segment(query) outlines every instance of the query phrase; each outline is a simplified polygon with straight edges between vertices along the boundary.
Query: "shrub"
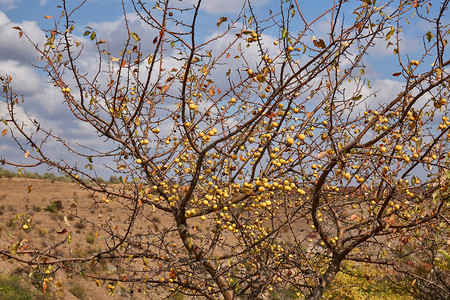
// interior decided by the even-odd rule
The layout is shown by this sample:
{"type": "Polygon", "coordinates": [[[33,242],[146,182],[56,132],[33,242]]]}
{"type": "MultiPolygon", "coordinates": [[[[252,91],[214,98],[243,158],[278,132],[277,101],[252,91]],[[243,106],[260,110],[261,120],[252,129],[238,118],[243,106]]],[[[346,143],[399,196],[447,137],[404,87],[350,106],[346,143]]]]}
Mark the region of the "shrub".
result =
{"type": "Polygon", "coordinates": [[[19,277],[15,276],[0,276],[0,299],[5,300],[21,300],[34,299],[34,295],[30,289],[24,286],[21,281],[19,277]]]}
{"type": "Polygon", "coordinates": [[[90,244],[94,244],[96,236],[95,238],[95,236],[92,232],[90,233],[86,236],[86,242],[90,244]]]}
{"type": "Polygon", "coordinates": [[[60,200],[53,202],[46,207],[45,210],[51,212],[51,213],[55,213],[62,209],[63,208],[62,203],[60,200]]]}
{"type": "Polygon", "coordinates": [[[87,297],[87,293],[84,287],[79,284],[76,284],[70,288],[69,291],[71,294],[80,299],[86,299],[87,297]]]}

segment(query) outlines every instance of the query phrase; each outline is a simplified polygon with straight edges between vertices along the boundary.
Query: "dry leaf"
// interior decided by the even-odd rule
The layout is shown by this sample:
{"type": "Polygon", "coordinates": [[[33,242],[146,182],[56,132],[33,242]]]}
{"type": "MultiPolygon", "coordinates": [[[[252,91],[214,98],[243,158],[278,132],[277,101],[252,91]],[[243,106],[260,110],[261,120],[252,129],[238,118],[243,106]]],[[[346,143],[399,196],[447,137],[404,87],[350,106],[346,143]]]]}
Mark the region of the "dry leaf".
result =
{"type": "Polygon", "coordinates": [[[325,49],[326,48],[325,41],[324,43],[323,39],[315,40],[314,38],[313,42],[315,46],[321,49],[325,49]]]}
{"type": "Polygon", "coordinates": [[[317,154],[317,158],[320,159],[326,156],[327,156],[327,151],[322,151],[324,152],[321,152],[317,154]]]}
{"type": "Polygon", "coordinates": [[[50,19],[54,17],[49,15],[48,15],[44,15],[45,20],[46,19],[50,19]]]}
{"type": "Polygon", "coordinates": [[[272,111],[268,111],[270,112],[267,112],[265,116],[269,118],[270,119],[274,118],[275,116],[276,118],[276,113],[272,111]]]}
{"type": "Polygon", "coordinates": [[[67,216],[64,216],[64,222],[70,227],[71,227],[70,222],[69,224],[67,216]]]}

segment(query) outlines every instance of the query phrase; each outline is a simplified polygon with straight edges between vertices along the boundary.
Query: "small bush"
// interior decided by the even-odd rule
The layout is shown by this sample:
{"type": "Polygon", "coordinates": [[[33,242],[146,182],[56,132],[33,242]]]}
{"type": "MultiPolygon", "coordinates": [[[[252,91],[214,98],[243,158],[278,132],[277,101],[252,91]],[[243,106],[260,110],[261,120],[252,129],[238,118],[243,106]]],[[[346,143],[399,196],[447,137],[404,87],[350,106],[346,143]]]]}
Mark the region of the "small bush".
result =
{"type": "Polygon", "coordinates": [[[17,174],[14,172],[6,169],[0,168],[0,178],[10,178],[17,177],[17,174]]]}
{"type": "Polygon", "coordinates": [[[16,224],[16,219],[14,218],[9,219],[6,223],[6,226],[10,228],[13,227],[14,227],[18,224],[16,224]]]}
{"type": "Polygon", "coordinates": [[[30,300],[34,299],[34,295],[29,288],[23,286],[18,276],[7,277],[2,275],[0,278],[0,299],[5,300],[26,300],[30,299],[30,300]]]}
{"type": "Polygon", "coordinates": [[[42,208],[36,205],[33,205],[32,210],[35,212],[41,212],[42,210],[42,208]]]}
{"type": "Polygon", "coordinates": [[[109,182],[112,183],[121,183],[121,179],[120,179],[117,177],[113,175],[111,175],[109,179],[109,182]]]}
{"type": "Polygon", "coordinates": [[[81,221],[79,222],[74,224],[74,227],[78,229],[82,229],[86,228],[86,225],[81,221]]]}
{"type": "Polygon", "coordinates": [[[77,285],[72,286],[69,290],[70,293],[79,299],[86,299],[87,297],[87,293],[84,287],[79,284],[75,284],[77,285]]]}
{"type": "Polygon", "coordinates": [[[43,237],[47,235],[49,231],[47,228],[40,228],[39,231],[39,236],[43,237]]]}
{"type": "Polygon", "coordinates": [[[60,200],[53,202],[46,207],[45,210],[51,212],[51,213],[55,213],[62,209],[63,208],[62,203],[60,200]]]}
{"type": "Polygon", "coordinates": [[[86,242],[90,244],[94,244],[96,236],[95,238],[95,235],[93,233],[89,233],[86,237],[86,242]]]}

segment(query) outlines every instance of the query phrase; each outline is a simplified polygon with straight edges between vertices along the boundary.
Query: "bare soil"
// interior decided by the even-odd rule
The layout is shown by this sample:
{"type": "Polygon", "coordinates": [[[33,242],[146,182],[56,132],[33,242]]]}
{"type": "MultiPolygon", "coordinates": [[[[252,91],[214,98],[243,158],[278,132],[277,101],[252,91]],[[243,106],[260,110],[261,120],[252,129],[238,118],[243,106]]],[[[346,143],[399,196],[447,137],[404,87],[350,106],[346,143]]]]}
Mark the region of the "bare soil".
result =
{"type": "MultiPolygon", "coordinates": [[[[92,194],[88,191],[80,188],[77,184],[57,181],[23,178],[0,178],[0,250],[12,249],[15,244],[19,243],[19,250],[23,253],[30,249],[38,249],[43,251],[59,242],[64,242],[63,250],[64,256],[85,257],[90,253],[94,253],[105,248],[104,241],[101,230],[97,231],[89,222],[100,224],[107,222],[111,226],[122,231],[126,228],[129,211],[113,199],[108,204],[102,201],[104,195],[100,193],[92,194]],[[70,233],[71,239],[70,244],[65,241],[70,233]]],[[[147,290],[123,284],[117,287],[113,295],[108,294],[107,282],[102,282],[98,288],[94,279],[86,279],[77,274],[72,274],[64,270],[58,270],[49,286],[45,299],[162,299],[168,296],[168,290],[147,290]],[[74,296],[74,291],[84,291],[84,296],[74,296]],[[58,283],[63,285],[58,289],[58,283]]],[[[30,275],[34,271],[30,266],[0,255],[0,275],[19,274],[32,288],[30,275]]],[[[301,232],[302,239],[318,239],[304,218],[292,224],[294,232],[301,232]]],[[[160,226],[170,226],[170,217],[154,211],[154,217],[160,226]]],[[[282,232],[283,238],[289,242],[294,242],[294,236],[286,232],[282,232]]],[[[193,220],[190,225],[200,228],[206,225],[198,218],[198,223],[193,220]]],[[[115,266],[109,263],[100,266],[104,270],[113,271],[115,266]]],[[[144,224],[136,224],[134,231],[145,230],[144,224]]],[[[42,293],[42,286],[38,286],[35,292],[42,293]]],[[[121,185],[111,185],[112,188],[120,188],[121,185]]],[[[151,208],[148,208],[147,214],[153,213],[151,208]]]]}
{"type": "MultiPolygon", "coordinates": [[[[39,249],[44,250],[59,241],[64,241],[70,233],[72,243],[65,242],[68,251],[75,254],[96,252],[102,237],[87,224],[80,221],[84,219],[92,220],[99,219],[106,219],[120,227],[121,227],[127,217],[122,209],[114,209],[115,203],[110,203],[103,205],[95,204],[96,201],[101,201],[103,195],[99,194],[93,195],[73,183],[45,180],[21,178],[0,178],[0,249],[12,249],[14,244],[19,243],[19,248],[23,253],[28,249],[39,249]]],[[[116,289],[113,295],[108,294],[107,283],[102,283],[98,288],[94,280],[87,280],[78,275],[59,270],[55,275],[53,281],[49,283],[45,299],[143,299],[159,299],[164,297],[156,291],[135,290],[125,285],[116,289]],[[58,288],[59,281],[63,286],[58,288]],[[74,296],[72,292],[79,296],[74,296]]],[[[30,274],[34,270],[27,265],[19,263],[4,256],[0,256],[0,275],[7,276],[14,274],[18,275],[25,279],[24,284],[30,288],[34,288],[30,283],[30,274]]],[[[38,288],[35,292],[42,293],[42,289],[38,288]]],[[[107,264],[104,268],[115,268],[107,264]]]]}

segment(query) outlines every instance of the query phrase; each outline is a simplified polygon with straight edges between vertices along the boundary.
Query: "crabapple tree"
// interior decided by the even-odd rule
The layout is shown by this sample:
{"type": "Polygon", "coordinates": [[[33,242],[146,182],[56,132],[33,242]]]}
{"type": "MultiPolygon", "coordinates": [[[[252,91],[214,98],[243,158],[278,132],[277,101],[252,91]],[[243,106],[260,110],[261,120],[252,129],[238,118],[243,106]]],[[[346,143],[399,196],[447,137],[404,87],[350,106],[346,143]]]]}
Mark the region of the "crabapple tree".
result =
{"type": "MultiPolygon", "coordinates": [[[[94,149],[87,144],[81,148],[41,125],[41,121],[16,112],[20,108],[26,112],[30,99],[19,100],[12,76],[2,75],[2,101],[7,104],[8,114],[3,120],[3,139],[10,139],[27,155],[27,166],[3,156],[2,163],[20,168],[44,164],[69,176],[83,188],[103,197],[96,205],[112,205],[128,214],[127,222],[118,227],[97,219],[89,223],[103,233],[101,250],[83,257],[74,257],[68,252],[67,233],[46,250],[30,247],[25,250],[13,244],[1,252],[4,256],[34,266],[51,266],[77,271],[76,265],[86,265],[82,274],[97,281],[121,282],[212,299],[258,299],[273,291],[291,290],[299,297],[319,299],[348,260],[399,270],[397,256],[408,257],[428,246],[448,251],[443,227],[448,226],[450,120],[448,110],[449,60],[445,54],[449,29],[445,19],[449,1],[399,1],[395,0],[319,1],[314,10],[297,0],[275,1],[266,10],[252,1],[244,1],[234,14],[218,17],[208,26],[213,32],[205,33],[203,2],[123,0],[123,26],[125,34],[120,45],[111,43],[94,28],[84,28],[76,22],[84,7],[63,0],[53,26],[47,30],[45,45],[35,42],[19,27],[14,28],[22,39],[29,39],[42,63],[37,66],[61,92],[65,106],[74,118],[90,127],[107,146],[107,150],[94,149]],[[125,178],[121,184],[108,184],[99,180],[96,171],[106,167],[113,176],[125,178]],[[65,147],[78,164],[52,154],[50,145],[56,143],[65,147]],[[118,269],[106,273],[88,268],[102,261],[114,261],[118,269]],[[413,48],[406,42],[413,29],[417,43],[413,48]],[[144,34],[133,28],[138,25],[146,30],[144,34]],[[158,224],[155,217],[163,219],[165,224],[158,224]]],[[[445,291],[449,285],[435,284],[445,291]]]]}

